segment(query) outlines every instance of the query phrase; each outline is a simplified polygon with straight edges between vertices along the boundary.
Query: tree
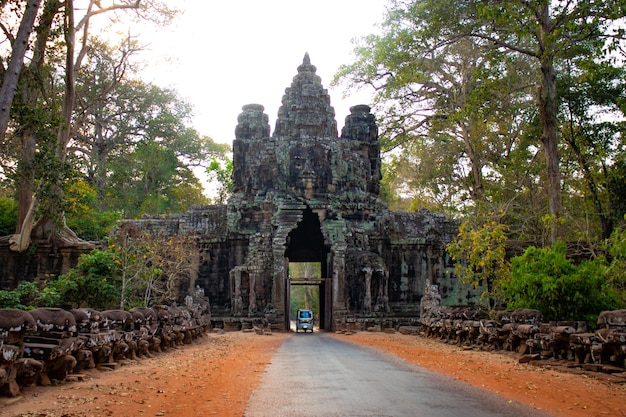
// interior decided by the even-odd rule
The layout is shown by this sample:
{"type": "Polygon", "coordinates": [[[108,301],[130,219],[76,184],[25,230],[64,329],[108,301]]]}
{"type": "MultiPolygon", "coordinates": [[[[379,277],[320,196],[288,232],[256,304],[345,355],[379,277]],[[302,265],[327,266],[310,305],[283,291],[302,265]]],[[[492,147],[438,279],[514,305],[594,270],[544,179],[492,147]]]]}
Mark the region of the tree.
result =
{"type": "MultiPolygon", "coordinates": [[[[615,67],[590,58],[591,55],[578,54],[572,59],[567,59],[561,64],[564,68],[558,84],[558,91],[561,98],[561,135],[566,145],[563,150],[566,162],[564,170],[567,176],[564,181],[565,189],[573,188],[572,197],[581,194],[589,201],[590,209],[581,204],[575,207],[572,212],[591,212],[591,216],[584,216],[599,221],[598,236],[589,237],[591,228],[582,226],[577,229],[585,232],[587,236],[576,236],[588,240],[608,239],[613,231],[614,224],[620,222],[624,212],[615,211],[614,207],[619,207],[626,198],[617,194],[611,195],[605,191],[609,188],[610,176],[613,167],[618,166],[621,155],[624,151],[623,137],[625,129],[624,114],[619,107],[626,99],[626,74],[624,68],[615,67]]],[[[578,47],[582,50],[586,49],[584,44],[578,47]]]]}
{"type": "Polygon", "coordinates": [[[621,150],[618,156],[616,156],[614,164],[608,168],[606,173],[607,179],[607,191],[611,205],[611,214],[614,219],[619,219],[621,215],[622,224],[626,218],[626,151],[623,144],[621,150]]]}
{"type": "Polygon", "coordinates": [[[65,194],[64,210],[66,214],[67,222],[68,227],[77,234],[80,238],[90,241],[100,241],[106,238],[115,225],[117,221],[121,220],[121,210],[102,210],[98,204],[97,193],[93,187],[81,178],[79,177],[65,183],[64,196],[65,194]]]}
{"type": "Polygon", "coordinates": [[[195,244],[191,238],[183,236],[165,236],[158,233],[139,232],[131,223],[123,223],[109,242],[109,251],[114,254],[117,261],[118,268],[120,295],[120,308],[125,308],[131,306],[148,306],[179,301],[179,291],[182,287],[193,288],[193,274],[197,264],[195,244]]]}
{"type": "Polygon", "coordinates": [[[482,222],[464,222],[460,225],[458,236],[448,245],[447,249],[455,263],[455,271],[462,283],[468,284],[475,288],[482,288],[481,298],[486,302],[489,309],[493,310],[501,306],[503,299],[501,285],[510,279],[510,263],[507,257],[505,245],[507,241],[506,226],[494,220],[482,222]]]}
{"type": "Polygon", "coordinates": [[[87,307],[102,310],[113,308],[117,305],[120,298],[119,277],[117,262],[114,252],[95,249],[91,253],[81,255],[78,261],[77,266],[57,279],[64,281],[72,282],[73,286],[67,288],[60,298],[64,303],[69,304],[76,308],[87,307]]]}
{"type": "MultiPolygon", "coordinates": [[[[625,1],[607,2],[563,1],[553,2],[542,0],[502,2],[495,0],[490,2],[479,3],[476,9],[477,23],[469,26],[469,36],[485,39],[502,48],[527,56],[537,62],[539,71],[539,80],[537,94],[538,110],[541,129],[541,140],[545,157],[548,195],[550,215],[558,220],[562,212],[561,191],[561,175],[559,166],[558,141],[558,126],[557,61],[570,54],[583,42],[591,45],[595,56],[603,56],[606,52],[606,38],[612,36],[619,40],[623,36],[624,28],[611,26],[626,14],[625,1]]],[[[552,222],[551,241],[555,242],[558,237],[557,222],[552,222]]],[[[450,36],[445,42],[454,41],[450,36]]]]}
{"type": "Polygon", "coordinates": [[[9,235],[14,229],[17,216],[17,206],[14,201],[15,200],[9,198],[0,196],[0,236],[9,235]]]}
{"type": "MultiPolygon", "coordinates": [[[[545,163],[549,212],[554,219],[551,223],[550,241],[555,241],[558,236],[558,226],[562,211],[561,190],[561,175],[559,163],[557,73],[556,62],[571,53],[581,41],[591,45],[595,57],[603,57],[619,46],[615,41],[607,43],[607,39],[619,41],[624,33],[619,21],[624,15],[624,1],[610,2],[557,1],[533,0],[467,2],[455,0],[426,0],[410,1],[396,0],[392,4],[383,27],[383,36],[371,36],[365,39],[365,45],[356,49],[357,62],[341,70],[339,76],[351,75],[351,83],[358,85],[372,85],[380,89],[379,98],[384,100],[389,90],[388,85],[408,85],[416,79],[394,68],[410,68],[412,63],[426,62],[431,55],[471,39],[486,53],[496,51],[527,58],[533,66],[535,93],[539,123],[539,141],[542,145],[545,163]],[[399,62],[389,62],[384,51],[396,48],[397,55],[403,59],[399,62]]],[[[421,100],[421,96],[407,90],[407,97],[415,101],[421,100]]],[[[425,114],[424,121],[428,123],[435,113],[425,114]]]]}
{"type": "Polygon", "coordinates": [[[11,250],[22,251],[28,247],[38,205],[38,200],[34,198],[36,172],[47,174],[61,168],[51,163],[54,159],[53,145],[54,133],[59,124],[58,111],[51,100],[55,95],[46,83],[44,72],[51,70],[45,66],[46,47],[54,41],[53,30],[56,17],[62,6],[60,1],[46,0],[39,17],[29,65],[22,71],[19,80],[19,101],[11,108],[11,116],[14,120],[15,128],[13,134],[18,152],[15,177],[18,205],[18,215],[15,235],[11,240],[11,250]],[[38,169],[37,161],[44,161],[52,164],[38,169]],[[41,152],[37,153],[38,141],[41,152]]]}
{"type": "Polygon", "coordinates": [[[89,46],[89,29],[92,18],[105,13],[114,13],[119,10],[135,10],[139,15],[155,17],[154,10],[162,12],[159,16],[169,18],[172,12],[155,1],[140,1],[120,0],[102,7],[99,0],[89,0],[79,19],[75,19],[73,1],[46,0],[40,17],[32,53],[33,57],[24,77],[20,77],[21,93],[17,108],[22,111],[15,112],[15,136],[22,139],[22,153],[19,161],[18,190],[20,190],[17,234],[11,238],[12,250],[23,251],[28,247],[32,231],[36,230],[39,238],[49,239],[54,242],[78,239],[65,225],[65,217],[59,202],[63,200],[63,169],[66,165],[67,149],[71,136],[76,91],[75,86],[76,77],[89,46]],[[48,176],[38,178],[37,190],[35,186],[37,151],[44,151],[46,156],[45,161],[50,164],[43,170],[48,176]],[[62,74],[54,71],[55,55],[58,51],[63,70],[62,74]],[[45,113],[55,116],[51,118],[33,117],[35,111],[47,107],[45,113]],[[41,208],[42,214],[38,221],[37,227],[33,228],[36,213],[40,202],[44,203],[41,208]],[[58,48],[49,48],[56,40],[58,48]],[[56,38],[57,34],[62,34],[62,38],[56,38]]]}
{"type": "Polygon", "coordinates": [[[154,214],[160,214],[186,211],[189,205],[206,203],[207,199],[202,194],[202,187],[190,168],[184,165],[173,149],[166,147],[155,141],[147,141],[138,144],[133,151],[127,154],[121,154],[111,160],[108,170],[108,177],[107,199],[110,207],[118,207],[124,211],[124,218],[135,218],[145,213],[154,214]]]}
{"type": "Polygon", "coordinates": [[[138,79],[138,71],[130,60],[137,50],[129,40],[123,50],[114,50],[97,41],[87,56],[77,83],[78,98],[77,111],[84,121],[73,135],[70,153],[76,157],[80,170],[86,174],[85,180],[97,190],[100,210],[109,210],[114,206],[131,218],[146,213],[154,214],[175,211],[184,211],[189,205],[206,203],[200,184],[191,170],[196,167],[204,167],[211,158],[221,158],[229,149],[228,145],[218,144],[189,127],[192,111],[191,105],[179,97],[175,91],[154,86],[138,79]]]}
{"type": "Polygon", "coordinates": [[[224,204],[229,196],[232,194],[234,187],[234,183],[232,178],[233,168],[232,160],[225,156],[221,158],[214,157],[206,170],[212,180],[217,181],[217,193],[216,204],[224,204]]]}
{"type": "Polygon", "coordinates": [[[25,9],[16,37],[12,40],[11,32],[4,27],[3,32],[8,35],[12,45],[12,53],[6,70],[0,63],[0,69],[3,76],[0,91],[0,154],[1,154],[10,117],[10,111],[14,96],[17,90],[17,83],[28,47],[28,41],[34,25],[41,2],[41,0],[31,0],[26,3],[25,9]]]}
{"type": "Polygon", "coordinates": [[[523,133],[533,117],[529,82],[525,74],[529,72],[530,64],[527,59],[508,57],[479,39],[468,38],[439,48],[429,47],[435,40],[431,32],[410,26],[409,18],[391,10],[385,23],[385,34],[378,36],[372,35],[365,39],[366,46],[357,48],[357,62],[341,68],[333,82],[347,81],[350,85],[369,84],[377,91],[375,110],[382,114],[379,118],[383,149],[388,152],[384,181],[394,181],[394,187],[413,200],[409,207],[426,207],[456,215],[468,210],[501,211],[507,205],[506,198],[515,198],[521,186],[520,179],[506,175],[505,171],[513,160],[518,171],[528,171],[527,144],[522,141],[523,133]],[[511,191],[497,201],[495,195],[502,196],[503,185],[511,191]],[[492,207],[483,207],[489,201],[492,207]]]}
{"type": "MultiPolygon", "coordinates": [[[[611,261],[607,270],[607,274],[608,282],[611,287],[616,289],[619,293],[622,301],[626,300],[626,226],[615,229],[607,243],[605,249],[610,257],[611,261]]],[[[626,213],[623,218],[626,220],[626,213]]]]}

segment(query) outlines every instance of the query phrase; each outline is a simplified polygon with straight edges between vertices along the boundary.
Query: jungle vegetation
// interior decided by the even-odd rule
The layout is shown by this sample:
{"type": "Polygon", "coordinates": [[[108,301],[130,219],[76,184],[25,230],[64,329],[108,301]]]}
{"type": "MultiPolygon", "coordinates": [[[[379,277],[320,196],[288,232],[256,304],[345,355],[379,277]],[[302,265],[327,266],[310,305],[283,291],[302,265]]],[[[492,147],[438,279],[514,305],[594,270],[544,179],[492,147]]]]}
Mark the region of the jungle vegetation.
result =
{"type": "Polygon", "coordinates": [[[424,207],[457,218],[461,225],[457,239],[447,248],[465,281],[483,289],[487,307],[538,307],[546,316],[583,319],[604,309],[623,307],[626,301],[623,270],[626,203],[626,151],[624,142],[626,101],[625,45],[626,1],[595,2],[548,0],[508,1],[392,0],[376,33],[355,40],[354,59],[340,68],[332,83],[348,90],[369,89],[375,93],[373,111],[377,116],[385,158],[383,192],[391,208],[411,211],[424,207]]]}
{"type": "Polygon", "coordinates": [[[108,33],[115,32],[106,24],[166,26],[179,13],[170,2],[156,0],[103,2],[90,0],[74,5],[74,1],[46,0],[0,0],[0,109],[0,235],[16,234],[14,250],[25,251],[30,241],[38,238],[58,242],[69,239],[102,240],[118,219],[187,211],[188,205],[209,203],[194,168],[207,169],[211,160],[225,164],[230,147],[201,134],[191,126],[193,107],[172,90],[154,85],[141,79],[143,66],[141,41],[130,35],[112,38],[108,33]]]}
{"type": "MultiPolygon", "coordinates": [[[[392,210],[426,209],[445,213],[461,222],[459,237],[448,249],[465,281],[484,289],[484,301],[490,308],[533,306],[549,316],[560,314],[583,319],[603,309],[623,307],[626,299],[626,221],[626,152],[624,140],[626,101],[625,48],[626,0],[597,2],[553,0],[391,0],[377,32],[355,41],[354,60],[340,67],[333,83],[348,89],[372,89],[384,157],[382,194],[392,210]]],[[[118,219],[185,211],[189,205],[208,202],[192,167],[203,166],[221,185],[219,202],[228,196],[231,165],[226,157],[228,149],[190,127],[191,106],[174,92],[140,80],[141,45],[129,36],[114,44],[91,33],[91,23],[104,16],[115,22],[124,17],[166,26],[177,14],[171,2],[156,0],[116,0],[103,7],[99,0],[85,0],[79,10],[72,0],[0,0],[0,235],[15,234],[16,250],[27,250],[31,237],[59,241],[76,238],[91,240],[103,239],[118,219]]],[[[104,303],[126,306],[143,291],[133,284],[165,272],[165,263],[153,271],[115,270],[116,290],[107,291],[108,281],[100,281],[104,303]]],[[[68,286],[80,282],[79,276],[102,277],[111,258],[118,264],[123,257],[112,243],[106,254],[96,252],[78,266],[68,286]]],[[[71,298],[73,289],[51,289],[43,296],[24,283],[18,294],[1,293],[13,303],[49,302],[59,291],[71,298]]]]}

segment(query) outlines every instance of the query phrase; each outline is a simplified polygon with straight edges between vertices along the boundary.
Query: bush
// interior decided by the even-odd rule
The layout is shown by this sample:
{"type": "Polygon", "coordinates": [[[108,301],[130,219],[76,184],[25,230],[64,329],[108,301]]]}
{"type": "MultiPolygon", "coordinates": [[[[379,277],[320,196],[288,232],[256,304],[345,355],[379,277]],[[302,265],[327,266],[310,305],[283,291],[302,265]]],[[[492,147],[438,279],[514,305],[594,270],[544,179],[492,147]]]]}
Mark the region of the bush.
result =
{"type": "Polygon", "coordinates": [[[559,320],[566,321],[585,320],[593,328],[600,311],[617,309],[624,305],[617,290],[608,283],[606,276],[608,265],[605,259],[601,258],[583,262],[578,266],[566,258],[566,244],[557,241],[552,247],[544,248],[528,247],[523,255],[512,259],[512,278],[502,284],[502,288],[509,309],[530,308],[542,311],[544,320],[559,320]]]}
{"type": "Polygon", "coordinates": [[[117,221],[121,220],[122,216],[120,212],[116,211],[105,211],[103,212],[93,212],[81,215],[73,214],[67,216],[67,226],[81,238],[90,241],[94,241],[103,240],[110,232],[115,225],[117,221]]]}
{"type": "Polygon", "coordinates": [[[16,291],[4,290],[0,290],[0,308],[7,309],[15,309],[19,308],[20,304],[19,297],[19,293],[16,291]]]}
{"type": "Polygon", "coordinates": [[[117,283],[117,269],[115,256],[112,252],[96,250],[81,256],[76,267],[65,274],[59,277],[58,288],[61,300],[67,304],[71,304],[75,307],[88,307],[96,309],[106,309],[116,305],[120,296],[117,283]]]}
{"type": "Polygon", "coordinates": [[[18,284],[16,289],[11,291],[5,290],[0,291],[0,308],[29,310],[38,306],[37,302],[39,298],[39,290],[35,282],[23,281],[18,284]]]}

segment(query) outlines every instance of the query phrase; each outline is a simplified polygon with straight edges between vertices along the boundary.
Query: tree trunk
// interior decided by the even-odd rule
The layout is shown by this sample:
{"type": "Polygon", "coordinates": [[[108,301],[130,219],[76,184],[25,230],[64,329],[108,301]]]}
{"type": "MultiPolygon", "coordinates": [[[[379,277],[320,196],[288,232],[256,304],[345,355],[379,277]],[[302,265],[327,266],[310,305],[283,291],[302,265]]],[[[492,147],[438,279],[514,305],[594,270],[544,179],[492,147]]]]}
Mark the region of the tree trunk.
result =
{"type": "Polygon", "coordinates": [[[475,151],[473,144],[471,134],[472,136],[471,128],[465,123],[460,123],[459,127],[461,130],[466,153],[470,161],[471,175],[470,195],[475,204],[478,208],[483,202],[484,191],[482,177],[482,165],[480,156],[475,151]]]}
{"type": "Polygon", "coordinates": [[[23,65],[25,55],[28,48],[28,40],[33,28],[34,23],[42,0],[29,0],[26,7],[17,35],[13,43],[11,56],[3,81],[0,91],[0,151],[2,150],[8,124],[10,117],[10,112],[13,99],[16,93],[18,79],[23,65]]]}
{"type": "MultiPolygon", "coordinates": [[[[21,137],[22,141],[21,158],[18,168],[18,177],[16,187],[18,191],[18,217],[16,227],[16,234],[11,239],[15,242],[21,243],[11,245],[11,250],[20,252],[26,250],[31,239],[31,232],[38,203],[34,187],[35,180],[34,169],[34,159],[37,141],[32,120],[25,120],[21,125],[21,137]]],[[[40,73],[44,65],[46,48],[51,34],[51,30],[55,17],[62,5],[59,0],[46,0],[40,19],[31,61],[29,66],[24,69],[28,72],[27,79],[20,92],[23,105],[30,108],[36,108],[38,99],[41,93],[41,87],[36,81],[41,79],[40,73]]]]}
{"type": "MultiPolygon", "coordinates": [[[[48,186],[55,196],[56,201],[63,202],[63,186],[64,176],[61,167],[66,158],[66,150],[70,136],[71,119],[75,94],[75,74],[74,55],[75,37],[73,0],[65,0],[64,26],[66,47],[65,74],[65,92],[61,116],[62,124],[57,135],[54,156],[60,163],[58,171],[51,173],[48,186]]],[[[49,241],[56,246],[63,246],[77,244],[82,242],[65,224],[64,210],[61,204],[45,204],[43,216],[38,220],[32,232],[32,238],[49,241]]]]}
{"type": "Polygon", "coordinates": [[[21,138],[22,146],[20,164],[17,181],[18,207],[18,214],[16,228],[16,233],[21,233],[24,228],[24,221],[32,210],[32,203],[34,195],[34,182],[35,178],[34,169],[34,160],[35,156],[36,140],[30,128],[26,128],[22,133],[21,138]]]}
{"type": "Polygon", "coordinates": [[[17,252],[22,252],[26,250],[30,245],[31,233],[33,227],[35,215],[37,208],[37,202],[35,199],[31,199],[28,212],[27,212],[25,217],[21,223],[21,229],[18,233],[11,236],[9,240],[10,246],[10,250],[17,252]]]}
{"type": "Polygon", "coordinates": [[[546,2],[541,15],[541,28],[542,32],[540,61],[542,77],[540,90],[538,95],[539,103],[539,115],[542,132],[541,138],[546,163],[547,191],[549,210],[551,216],[550,227],[550,242],[554,243],[559,237],[558,223],[560,219],[562,210],[560,164],[558,152],[558,140],[556,77],[553,53],[556,48],[554,44],[549,8],[549,2],[546,2]]]}

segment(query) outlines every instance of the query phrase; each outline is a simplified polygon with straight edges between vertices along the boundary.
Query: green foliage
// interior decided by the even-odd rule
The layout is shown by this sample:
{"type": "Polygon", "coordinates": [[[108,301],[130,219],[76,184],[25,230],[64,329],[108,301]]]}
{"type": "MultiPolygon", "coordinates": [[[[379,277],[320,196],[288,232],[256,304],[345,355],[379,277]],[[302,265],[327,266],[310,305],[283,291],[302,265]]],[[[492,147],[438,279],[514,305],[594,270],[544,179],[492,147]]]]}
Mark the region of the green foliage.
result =
{"type": "Polygon", "coordinates": [[[11,291],[4,290],[0,291],[0,308],[8,308],[29,310],[35,307],[39,292],[36,284],[32,282],[24,281],[20,282],[15,290],[11,291]]]}
{"type": "Polygon", "coordinates": [[[14,290],[0,290],[0,308],[9,309],[16,309],[20,308],[20,297],[18,292],[14,290]]]}
{"type": "MultiPolygon", "coordinates": [[[[607,189],[610,201],[611,201],[612,217],[624,221],[626,216],[626,151],[622,145],[620,156],[615,158],[614,164],[608,167],[607,182],[607,189]]],[[[624,111],[626,114],[626,107],[624,111]]]]}
{"type": "Polygon", "coordinates": [[[202,204],[207,202],[199,182],[189,167],[182,163],[174,150],[156,142],[147,142],[139,145],[129,154],[121,155],[110,164],[111,174],[108,185],[108,203],[110,207],[116,207],[122,210],[125,218],[135,218],[145,214],[161,214],[183,212],[192,204],[202,204]]]}
{"type": "MultiPolygon", "coordinates": [[[[319,286],[315,285],[290,285],[290,317],[295,317],[298,309],[311,309],[316,317],[319,317],[320,310],[319,291],[319,286]]],[[[289,265],[289,274],[290,278],[321,278],[321,264],[318,262],[291,262],[289,265]]]]}
{"type": "Polygon", "coordinates": [[[393,175],[384,178],[383,197],[398,209],[432,208],[453,216],[472,216],[485,208],[492,212],[504,212],[499,221],[509,226],[508,235],[516,239],[543,242],[547,227],[563,230],[562,235],[575,240],[609,237],[613,221],[620,220],[625,206],[623,147],[625,96],[623,63],[610,53],[624,40],[623,2],[548,2],[536,0],[522,2],[439,0],[392,1],[378,32],[357,40],[354,51],[355,61],[340,67],[332,84],[345,84],[348,90],[371,88],[374,93],[373,111],[378,118],[381,146],[393,175]],[[541,219],[547,213],[567,219],[544,223],[541,219]],[[553,146],[543,146],[547,138],[556,138],[553,146]],[[408,206],[403,199],[413,200],[408,206]],[[401,193],[402,199],[392,193],[401,193]]]}
{"type": "Polygon", "coordinates": [[[88,307],[98,309],[106,309],[115,306],[119,299],[117,262],[113,252],[97,250],[81,256],[76,267],[60,277],[59,287],[62,291],[61,298],[66,304],[71,304],[75,307],[88,307]]]}
{"type": "Polygon", "coordinates": [[[91,209],[87,212],[81,214],[83,215],[77,215],[77,213],[70,213],[67,217],[67,226],[81,238],[85,240],[92,241],[102,240],[107,236],[118,221],[122,219],[121,211],[104,211],[100,212],[91,209]]]}
{"type": "Polygon", "coordinates": [[[27,309],[36,304],[36,302],[39,296],[39,290],[36,283],[27,281],[23,281],[18,284],[16,292],[18,292],[20,300],[20,308],[27,309]]]}
{"type": "Polygon", "coordinates": [[[67,304],[66,299],[67,294],[75,293],[78,288],[77,282],[73,281],[70,276],[61,276],[56,279],[47,281],[46,285],[39,293],[38,306],[43,307],[56,307],[60,305],[67,304]]]}
{"type": "Polygon", "coordinates": [[[463,283],[470,284],[475,288],[483,288],[481,298],[487,302],[490,309],[497,307],[502,300],[501,285],[509,279],[510,273],[510,264],[506,257],[506,250],[505,246],[507,239],[506,232],[507,226],[492,220],[482,224],[473,224],[469,222],[464,222],[460,225],[458,234],[455,240],[448,245],[447,250],[455,263],[455,271],[463,283]]]}
{"type": "Polygon", "coordinates": [[[233,170],[233,164],[231,159],[225,156],[221,158],[213,158],[206,170],[210,178],[217,183],[217,197],[215,202],[218,204],[224,204],[229,196],[232,194],[234,188],[234,184],[232,176],[233,170]]]}
{"type": "Polygon", "coordinates": [[[608,283],[620,292],[623,300],[626,300],[626,227],[622,227],[614,231],[607,244],[607,249],[611,258],[611,262],[607,271],[608,283]]]}
{"type": "Polygon", "coordinates": [[[75,146],[81,150],[81,158],[77,161],[82,171],[89,174],[86,181],[93,186],[97,194],[97,211],[120,210],[125,218],[137,218],[144,214],[162,214],[186,211],[191,204],[205,204],[209,201],[203,194],[202,186],[194,171],[194,167],[203,166],[213,157],[224,155],[229,149],[228,145],[215,143],[210,137],[200,135],[196,130],[188,126],[193,112],[192,107],[173,90],[161,88],[134,78],[139,75],[129,67],[120,79],[119,63],[137,50],[131,48],[124,56],[124,50],[107,46],[106,42],[97,41],[86,57],[86,61],[77,83],[77,88],[82,99],[78,104],[83,110],[84,123],[79,127],[75,146]]]}
{"type": "Polygon", "coordinates": [[[66,184],[65,195],[65,211],[67,226],[81,238],[87,240],[95,241],[104,239],[110,232],[118,220],[121,220],[121,212],[117,211],[102,211],[98,209],[97,191],[83,180],[77,180],[66,184]]]}
{"type": "Polygon", "coordinates": [[[0,236],[4,236],[15,233],[16,224],[17,220],[17,203],[12,199],[4,197],[0,197],[0,236]]]}
{"type": "Polygon", "coordinates": [[[623,142],[618,139],[623,135],[625,128],[622,111],[620,116],[620,103],[626,101],[626,68],[611,65],[594,55],[593,45],[586,42],[580,42],[572,53],[573,57],[564,60],[562,74],[557,82],[558,93],[561,98],[560,111],[561,127],[559,133],[566,145],[560,150],[562,159],[571,162],[563,165],[563,178],[567,188],[581,190],[577,193],[566,193],[564,201],[566,208],[577,215],[571,217],[579,224],[563,237],[572,240],[588,239],[599,240],[608,239],[615,225],[619,224],[624,213],[623,208],[626,204],[623,179],[614,182],[615,176],[619,177],[620,167],[623,171],[623,142]],[[585,227],[585,221],[591,225],[585,227]]]}
{"type": "Polygon", "coordinates": [[[39,307],[55,307],[61,304],[62,298],[62,288],[61,284],[57,284],[57,280],[53,280],[47,283],[43,283],[44,287],[41,290],[36,283],[27,281],[20,282],[15,290],[0,290],[0,308],[7,308],[29,310],[39,307]]]}
{"type": "Polygon", "coordinates": [[[508,308],[529,308],[541,310],[544,320],[585,320],[593,327],[598,314],[602,311],[624,307],[624,300],[620,298],[618,291],[606,280],[607,262],[602,258],[597,258],[591,261],[584,261],[578,266],[566,257],[566,245],[559,241],[550,247],[544,248],[528,247],[522,256],[512,258],[512,275],[510,280],[502,284],[503,293],[508,302],[508,308]]]}

